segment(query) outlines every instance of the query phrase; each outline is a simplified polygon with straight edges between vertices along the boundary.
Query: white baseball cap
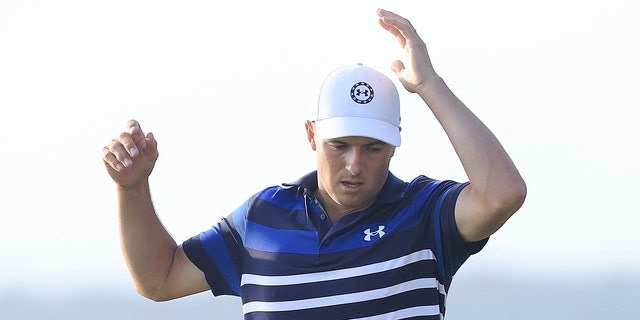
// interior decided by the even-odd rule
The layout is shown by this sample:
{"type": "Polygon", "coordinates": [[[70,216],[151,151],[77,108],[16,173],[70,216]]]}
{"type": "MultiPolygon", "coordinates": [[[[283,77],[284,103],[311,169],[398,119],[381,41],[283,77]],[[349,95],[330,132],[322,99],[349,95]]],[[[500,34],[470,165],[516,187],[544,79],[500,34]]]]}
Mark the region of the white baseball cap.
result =
{"type": "Polygon", "coordinates": [[[392,81],[379,71],[359,64],[344,66],[332,71],[325,79],[318,90],[317,99],[312,106],[310,121],[315,121],[316,134],[321,138],[328,139],[351,136],[362,136],[380,140],[394,146],[399,146],[401,142],[400,131],[400,105],[398,92],[392,81]]]}

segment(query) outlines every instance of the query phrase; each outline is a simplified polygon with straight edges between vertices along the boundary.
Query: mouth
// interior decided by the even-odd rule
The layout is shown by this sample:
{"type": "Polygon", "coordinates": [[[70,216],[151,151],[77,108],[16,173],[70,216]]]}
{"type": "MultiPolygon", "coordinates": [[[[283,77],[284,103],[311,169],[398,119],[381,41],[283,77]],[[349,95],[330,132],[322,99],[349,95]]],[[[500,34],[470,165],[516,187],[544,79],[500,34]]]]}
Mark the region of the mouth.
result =
{"type": "Polygon", "coordinates": [[[348,181],[341,181],[341,184],[345,187],[349,189],[356,189],[360,187],[363,183],[362,182],[348,181]]]}

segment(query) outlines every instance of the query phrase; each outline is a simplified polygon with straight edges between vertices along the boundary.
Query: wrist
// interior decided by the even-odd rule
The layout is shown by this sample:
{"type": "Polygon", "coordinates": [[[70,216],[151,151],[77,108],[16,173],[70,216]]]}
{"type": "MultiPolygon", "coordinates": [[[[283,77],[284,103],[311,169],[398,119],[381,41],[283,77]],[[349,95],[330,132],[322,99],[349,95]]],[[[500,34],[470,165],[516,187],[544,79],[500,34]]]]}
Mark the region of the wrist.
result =
{"type": "Polygon", "coordinates": [[[149,183],[148,179],[144,179],[139,181],[131,183],[126,184],[118,183],[116,185],[118,192],[132,193],[148,193],[149,187],[149,183]]]}

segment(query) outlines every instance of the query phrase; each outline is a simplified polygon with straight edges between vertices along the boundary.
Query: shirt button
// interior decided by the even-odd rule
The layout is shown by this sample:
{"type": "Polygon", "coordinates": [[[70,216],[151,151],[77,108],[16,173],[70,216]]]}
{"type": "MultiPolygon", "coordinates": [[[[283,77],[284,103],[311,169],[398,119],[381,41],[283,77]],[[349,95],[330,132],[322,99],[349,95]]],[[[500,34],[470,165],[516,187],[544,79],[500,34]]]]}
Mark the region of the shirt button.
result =
{"type": "Polygon", "coordinates": [[[326,218],[326,216],[323,212],[320,216],[320,217],[321,220],[325,220],[326,218]]]}

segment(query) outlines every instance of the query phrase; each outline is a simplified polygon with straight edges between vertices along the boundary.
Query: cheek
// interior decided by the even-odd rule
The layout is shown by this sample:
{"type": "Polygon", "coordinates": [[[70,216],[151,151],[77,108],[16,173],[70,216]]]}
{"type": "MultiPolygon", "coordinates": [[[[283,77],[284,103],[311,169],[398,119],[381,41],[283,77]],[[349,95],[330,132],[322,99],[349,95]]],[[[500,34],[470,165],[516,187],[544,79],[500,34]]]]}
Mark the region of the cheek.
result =
{"type": "Polygon", "coordinates": [[[322,153],[318,153],[317,156],[317,161],[318,167],[324,170],[325,171],[330,171],[339,170],[340,165],[341,161],[338,158],[334,157],[330,157],[326,155],[328,154],[322,153]]]}
{"type": "Polygon", "coordinates": [[[334,151],[332,154],[332,150],[323,145],[317,147],[316,152],[316,156],[318,163],[323,163],[326,165],[333,165],[338,162],[339,158],[335,153],[334,151]]]}
{"type": "Polygon", "coordinates": [[[387,155],[386,157],[380,158],[375,161],[371,161],[369,164],[373,167],[370,167],[372,170],[378,173],[382,176],[383,174],[386,178],[386,173],[388,172],[392,155],[387,155]]]}
{"type": "Polygon", "coordinates": [[[331,193],[332,187],[336,176],[337,176],[340,169],[339,168],[336,160],[329,157],[323,156],[321,154],[317,154],[317,167],[318,179],[319,187],[324,188],[326,192],[331,193]]]}

